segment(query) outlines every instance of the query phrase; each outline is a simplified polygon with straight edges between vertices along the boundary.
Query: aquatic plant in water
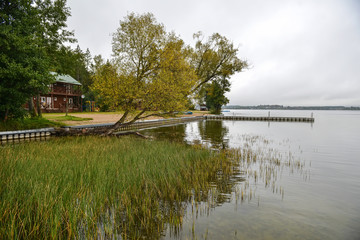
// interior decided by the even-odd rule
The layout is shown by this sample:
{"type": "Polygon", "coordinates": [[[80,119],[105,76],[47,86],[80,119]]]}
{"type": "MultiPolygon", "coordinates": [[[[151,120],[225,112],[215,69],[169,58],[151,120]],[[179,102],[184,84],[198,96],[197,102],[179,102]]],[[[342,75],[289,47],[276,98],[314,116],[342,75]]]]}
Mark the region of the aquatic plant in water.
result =
{"type": "Polygon", "coordinates": [[[243,135],[241,148],[233,149],[222,149],[217,151],[206,149],[200,144],[191,146],[161,141],[149,141],[131,138],[101,138],[95,137],[54,139],[47,142],[30,143],[4,146],[0,148],[0,196],[1,200],[0,211],[0,238],[106,238],[125,239],[148,238],[157,239],[162,237],[166,230],[173,236],[177,236],[181,231],[184,222],[210,213],[213,209],[235,198],[236,202],[252,201],[255,197],[257,186],[262,185],[271,191],[284,197],[284,187],[278,185],[277,181],[285,168],[291,172],[298,172],[304,176],[310,175],[304,163],[289,152],[280,151],[267,139],[257,136],[243,135]]]}
{"type": "Polygon", "coordinates": [[[24,144],[7,145],[0,147],[0,187],[0,235],[2,239],[13,238],[99,238],[116,237],[130,239],[143,237],[160,238],[165,228],[170,227],[175,231],[181,226],[186,204],[193,198],[196,203],[208,198],[213,181],[219,172],[231,175],[231,160],[226,158],[224,154],[214,153],[200,147],[191,147],[181,144],[142,140],[130,138],[116,138],[81,137],[56,139],[46,142],[32,142],[24,144]]]}

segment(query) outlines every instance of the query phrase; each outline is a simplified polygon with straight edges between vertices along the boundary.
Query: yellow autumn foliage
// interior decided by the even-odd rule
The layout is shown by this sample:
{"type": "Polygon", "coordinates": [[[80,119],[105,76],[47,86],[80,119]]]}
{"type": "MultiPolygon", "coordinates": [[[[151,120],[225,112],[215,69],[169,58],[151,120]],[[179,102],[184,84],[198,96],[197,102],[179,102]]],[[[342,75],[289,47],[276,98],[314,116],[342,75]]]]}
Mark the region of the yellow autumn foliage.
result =
{"type": "Polygon", "coordinates": [[[91,88],[98,93],[101,98],[102,102],[114,109],[124,110],[125,114],[138,110],[142,110],[139,115],[134,117],[139,118],[148,111],[161,113],[168,112],[174,112],[184,110],[189,96],[197,81],[197,76],[189,61],[189,53],[183,41],[177,37],[172,33],[167,33],[164,29],[163,25],[157,23],[152,14],[148,14],[140,15],[130,14],[120,23],[120,27],[113,37],[113,50],[115,58],[111,62],[109,61],[98,68],[94,76],[94,80],[91,88]]]}

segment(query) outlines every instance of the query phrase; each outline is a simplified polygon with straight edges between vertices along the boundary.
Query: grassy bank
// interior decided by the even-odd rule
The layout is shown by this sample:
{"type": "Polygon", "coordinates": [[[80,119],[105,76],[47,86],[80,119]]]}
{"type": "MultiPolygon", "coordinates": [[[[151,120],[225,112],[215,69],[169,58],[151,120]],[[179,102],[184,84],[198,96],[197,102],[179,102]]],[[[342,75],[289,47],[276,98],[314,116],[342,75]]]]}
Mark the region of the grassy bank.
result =
{"type": "Polygon", "coordinates": [[[84,118],[70,115],[58,116],[47,115],[46,118],[50,120],[59,121],[84,121],[93,120],[93,118],[84,118]]]}
{"type": "Polygon", "coordinates": [[[203,149],[179,144],[130,138],[119,138],[80,137],[56,139],[48,142],[32,142],[25,144],[11,145],[0,147],[0,239],[6,239],[83,238],[93,239],[99,237],[103,238],[118,235],[125,239],[144,237],[151,238],[159,238],[166,227],[180,227],[186,206],[183,204],[195,200],[214,198],[215,194],[209,194],[215,183],[221,185],[218,173],[222,172],[222,178],[233,171],[233,161],[220,153],[215,154],[203,149]]]}
{"type": "Polygon", "coordinates": [[[52,121],[44,118],[23,118],[25,119],[21,119],[9,120],[5,122],[0,122],[0,131],[7,131],[22,130],[33,129],[51,127],[59,127],[64,125],[64,124],[57,122],[52,121]]]}

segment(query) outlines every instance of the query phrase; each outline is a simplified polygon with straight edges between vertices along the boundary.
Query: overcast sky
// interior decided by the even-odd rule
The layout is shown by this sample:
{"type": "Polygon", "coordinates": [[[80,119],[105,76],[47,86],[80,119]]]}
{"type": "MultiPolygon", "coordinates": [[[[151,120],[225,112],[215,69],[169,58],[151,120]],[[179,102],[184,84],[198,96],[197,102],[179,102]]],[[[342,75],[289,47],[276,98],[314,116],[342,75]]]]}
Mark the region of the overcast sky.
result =
{"type": "Polygon", "coordinates": [[[78,43],[83,50],[90,49],[92,56],[100,54],[106,58],[110,58],[112,51],[112,35],[119,26],[119,22],[130,12],[141,13],[150,12],[154,14],[157,20],[165,25],[167,31],[173,31],[189,44],[193,44],[192,35],[196,32],[201,31],[207,36],[217,32],[231,40],[239,49],[239,57],[248,60],[252,67],[231,77],[232,84],[231,91],[228,95],[231,105],[246,105],[277,104],[289,106],[304,105],[335,105],[360,106],[360,0],[202,0],[68,0],[68,5],[71,9],[71,16],[68,21],[69,30],[74,30],[78,43]]]}

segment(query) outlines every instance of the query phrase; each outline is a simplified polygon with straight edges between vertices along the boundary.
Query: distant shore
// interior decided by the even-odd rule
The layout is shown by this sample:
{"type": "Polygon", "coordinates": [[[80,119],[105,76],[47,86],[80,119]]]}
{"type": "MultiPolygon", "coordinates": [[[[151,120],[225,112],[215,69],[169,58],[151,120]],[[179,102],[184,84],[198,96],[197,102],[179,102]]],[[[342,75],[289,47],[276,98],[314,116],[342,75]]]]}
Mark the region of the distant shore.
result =
{"type": "Polygon", "coordinates": [[[360,110],[360,107],[356,107],[350,106],[352,107],[340,106],[293,106],[273,105],[267,105],[249,106],[229,105],[228,106],[224,106],[223,109],[250,109],[269,110],[360,110]]]}

